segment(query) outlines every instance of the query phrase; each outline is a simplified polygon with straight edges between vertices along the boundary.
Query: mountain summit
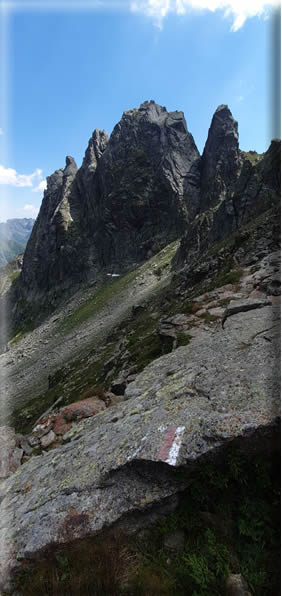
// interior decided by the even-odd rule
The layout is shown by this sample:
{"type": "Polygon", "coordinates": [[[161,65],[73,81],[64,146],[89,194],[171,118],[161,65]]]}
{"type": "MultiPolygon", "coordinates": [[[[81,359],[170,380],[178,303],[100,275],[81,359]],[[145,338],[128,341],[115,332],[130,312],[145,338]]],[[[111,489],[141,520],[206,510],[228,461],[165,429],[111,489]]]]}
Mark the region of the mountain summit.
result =
{"type": "Polygon", "coordinates": [[[177,238],[184,237],[176,262],[181,264],[192,246],[196,247],[236,229],[238,222],[250,216],[255,202],[257,213],[271,203],[272,194],[278,192],[271,173],[275,168],[275,160],[280,150],[278,146],[259,158],[259,163],[250,163],[250,156],[239,150],[238,126],[227,105],[220,105],[213,116],[204,151],[201,157],[181,111],[170,112],[151,100],[125,112],[109,138],[105,131],[94,130],[85,153],[82,165],[78,170],[74,158],[67,156],[65,167],[48,177],[42,205],[25,252],[22,272],[16,284],[17,297],[22,298],[15,314],[18,319],[26,316],[32,307],[35,318],[52,309],[66,292],[72,293],[84,283],[95,282],[101,274],[110,273],[120,274],[147,260],[177,238]],[[268,175],[269,183],[264,182],[268,175]]]}
{"type": "Polygon", "coordinates": [[[105,270],[121,272],[150,257],[184,232],[185,221],[191,219],[198,210],[197,193],[188,195],[186,190],[194,185],[193,167],[200,157],[192,135],[188,131],[183,112],[167,112],[166,108],[151,101],[142,103],[140,108],[126,111],[108,139],[107,133],[96,129],[89,142],[81,168],[77,170],[75,162],[71,157],[66,157],[66,166],[47,178],[47,187],[36,223],[26,251],[20,283],[21,291],[26,299],[40,302],[48,296],[52,299],[63,291],[91,278],[95,279],[99,271],[105,270]]]}

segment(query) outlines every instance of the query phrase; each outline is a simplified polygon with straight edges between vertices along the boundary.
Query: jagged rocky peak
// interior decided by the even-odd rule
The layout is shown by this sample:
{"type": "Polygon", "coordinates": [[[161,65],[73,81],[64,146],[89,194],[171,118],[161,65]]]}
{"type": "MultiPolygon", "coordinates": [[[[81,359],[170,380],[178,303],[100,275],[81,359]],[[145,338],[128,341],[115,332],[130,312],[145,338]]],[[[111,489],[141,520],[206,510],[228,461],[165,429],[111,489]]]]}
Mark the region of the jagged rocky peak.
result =
{"type": "Polygon", "coordinates": [[[88,143],[88,147],[87,147],[83,161],[82,168],[87,168],[91,171],[94,172],[96,169],[98,161],[106,148],[109,138],[107,133],[105,130],[101,131],[99,129],[95,129],[88,143]]]}
{"type": "Polygon", "coordinates": [[[221,242],[264,213],[274,210],[278,213],[280,208],[281,194],[281,141],[272,139],[269,149],[255,160],[251,160],[242,152],[243,167],[237,167],[235,179],[222,179],[219,174],[211,184],[210,190],[201,188],[201,201],[202,209],[198,217],[187,227],[174,261],[175,268],[189,267],[191,263],[193,269],[193,259],[198,259],[199,254],[215,243],[221,242]]]}
{"type": "Polygon", "coordinates": [[[66,156],[66,165],[64,171],[64,177],[70,176],[74,176],[76,174],[77,170],[78,169],[75,161],[73,157],[69,156],[66,156]]]}
{"type": "Polygon", "coordinates": [[[54,207],[58,202],[61,198],[58,193],[62,188],[65,180],[70,177],[74,177],[77,171],[77,166],[74,158],[70,156],[66,156],[66,163],[65,168],[58,169],[54,173],[47,177],[47,188],[44,192],[44,197],[48,203],[48,207],[54,207]],[[53,199],[57,199],[54,201],[53,199]]]}
{"type": "Polygon", "coordinates": [[[78,170],[74,158],[67,156],[65,168],[58,170],[47,179],[47,186],[39,215],[24,258],[22,274],[18,282],[19,295],[23,293],[28,303],[30,297],[37,300],[39,312],[43,302],[53,303],[66,291],[89,279],[96,279],[97,273],[111,269],[121,273],[152,256],[166,245],[182,235],[189,215],[193,215],[198,208],[198,196],[195,186],[195,174],[189,179],[194,164],[199,162],[200,156],[192,135],[188,131],[183,112],[168,112],[165,108],[151,101],[144,103],[138,108],[126,111],[108,139],[107,132],[95,129],[88,143],[82,165],[78,170]],[[188,180],[192,181],[190,196],[184,195],[188,180]]]}
{"type": "Polygon", "coordinates": [[[201,183],[202,195],[201,208],[208,208],[219,196],[226,189],[226,185],[230,185],[235,180],[240,164],[240,154],[239,145],[238,124],[234,119],[227,105],[222,104],[215,111],[209,130],[207,139],[202,157],[201,172],[201,183]]]}
{"type": "Polygon", "coordinates": [[[195,160],[199,160],[199,153],[192,136],[187,130],[187,126],[182,112],[167,112],[166,108],[152,101],[144,103],[138,108],[125,111],[119,123],[115,126],[105,150],[99,161],[96,174],[96,185],[95,198],[92,202],[95,212],[96,221],[100,218],[98,245],[99,249],[99,259],[102,267],[113,266],[120,269],[143,261],[181,235],[184,229],[189,206],[185,202],[184,195],[185,181],[195,160]]]}
{"type": "Polygon", "coordinates": [[[109,144],[103,157],[108,159],[111,154],[112,161],[123,159],[137,159],[140,163],[141,153],[148,160],[155,170],[155,174],[160,175],[169,185],[172,192],[183,195],[184,180],[191,168],[194,161],[199,158],[199,153],[192,135],[188,130],[183,112],[168,112],[165,107],[158,105],[152,100],[143,102],[137,110],[137,108],[125,111],[120,121],[115,127],[110,138],[109,144]]]}
{"type": "Polygon", "coordinates": [[[220,173],[230,175],[230,168],[234,171],[238,167],[239,153],[239,145],[238,124],[233,117],[227,105],[220,105],[216,110],[212,120],[203,154],[203,175],[210,177],[216,173],[218,169],[220,173]],[[228,170],[224,169],[228,164],[228,170]]]}

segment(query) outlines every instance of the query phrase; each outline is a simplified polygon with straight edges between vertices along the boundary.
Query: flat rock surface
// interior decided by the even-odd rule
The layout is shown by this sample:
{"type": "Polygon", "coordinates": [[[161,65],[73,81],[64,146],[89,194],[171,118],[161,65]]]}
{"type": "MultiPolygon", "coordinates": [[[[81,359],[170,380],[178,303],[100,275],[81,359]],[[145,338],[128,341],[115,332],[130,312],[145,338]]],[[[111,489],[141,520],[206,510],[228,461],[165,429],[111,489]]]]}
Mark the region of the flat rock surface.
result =
{"type": "Polygon", "coordinates": [[[42,456],[32,458],[7,480],[2,490],[0,537],[10,555],[2,560],[2,577],[16,560],[35,556],[40,549],[95,533],[119,520],[127,514],[144,510],[181,490],[180,483],[173,478],[171,471],[174,467],[193,464],[206,454],[218,454],[221,447],[234,440],[243,441],[259,429],[263,432],[272,427],[278,415],[280,388],[277,373],[280,323],[278,307],[266,306],[262,308],[236,314],[229,319],[226,329],[195,329],[191,343],[155,360],[126,389],[127,400],[80,423],[64,436],[65,445],[42,456]]]}

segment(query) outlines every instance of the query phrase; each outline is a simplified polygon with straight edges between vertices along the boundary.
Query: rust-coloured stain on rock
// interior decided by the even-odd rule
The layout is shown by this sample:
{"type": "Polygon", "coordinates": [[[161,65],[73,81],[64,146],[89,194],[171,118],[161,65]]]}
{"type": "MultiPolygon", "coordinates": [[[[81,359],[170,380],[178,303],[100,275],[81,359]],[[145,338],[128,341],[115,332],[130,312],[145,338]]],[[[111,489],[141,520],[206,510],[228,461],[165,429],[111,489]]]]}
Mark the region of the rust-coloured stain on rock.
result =
{"type": "Polygon", "coordinates": [[[59,534],[60,538],[62,538],[64,542],[68,541],[84,536],[86,533],[89,521],[89,517],[88,514],[79,512],[74,508],[70,508],[59,530],[59,534]]]}

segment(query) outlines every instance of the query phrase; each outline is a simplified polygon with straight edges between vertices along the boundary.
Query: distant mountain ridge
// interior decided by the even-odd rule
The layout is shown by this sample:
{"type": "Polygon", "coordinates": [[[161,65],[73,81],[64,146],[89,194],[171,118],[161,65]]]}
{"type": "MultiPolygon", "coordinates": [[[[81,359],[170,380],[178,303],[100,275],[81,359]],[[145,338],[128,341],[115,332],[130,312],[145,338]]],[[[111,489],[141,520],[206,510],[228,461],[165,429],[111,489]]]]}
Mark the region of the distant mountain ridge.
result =
{"type": "Polygon", "coordinates": [[[0,222],[0,267],[4,266],[19,254],[23,253],[32,230],[35,220],[31,218],[12,218],[14,219],[9,219],[5,222],[0,222]]]}

